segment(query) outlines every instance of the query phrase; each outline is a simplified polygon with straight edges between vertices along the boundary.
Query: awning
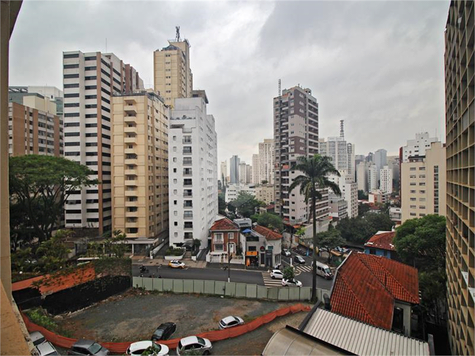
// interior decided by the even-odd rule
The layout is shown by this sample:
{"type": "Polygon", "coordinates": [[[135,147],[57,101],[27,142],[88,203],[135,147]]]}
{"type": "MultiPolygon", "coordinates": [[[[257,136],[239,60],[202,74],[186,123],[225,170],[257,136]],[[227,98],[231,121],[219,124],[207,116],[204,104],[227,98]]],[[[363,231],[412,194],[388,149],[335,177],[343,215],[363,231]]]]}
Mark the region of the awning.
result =
{"type": "Polygon", "coordinates": [[[250,233],[251,231],[251,229],[246,229],[241,232],[245,233],[250,233]]]}
{"type": "Polygon", "coordinates": [[[258,254],[258,252],[256,251],[247,251],[246,254],[246,256],[257,256],[258,254]]]}

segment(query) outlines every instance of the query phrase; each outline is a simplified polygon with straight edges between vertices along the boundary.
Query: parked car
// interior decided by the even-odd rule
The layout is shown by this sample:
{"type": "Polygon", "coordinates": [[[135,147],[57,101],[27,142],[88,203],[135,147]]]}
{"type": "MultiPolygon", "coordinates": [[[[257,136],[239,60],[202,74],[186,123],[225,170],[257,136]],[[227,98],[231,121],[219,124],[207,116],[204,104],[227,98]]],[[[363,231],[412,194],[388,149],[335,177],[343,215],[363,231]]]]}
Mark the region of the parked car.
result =
{"type": "Polygon", "coordinates": [[[282,279],[283,277],[283,272],[277,269],[273,269],[270,273],[271,278],[274,279],[282,279]]]}
{"type": "Polygon", "coordinates": [[[295,255],[294,258],[294,262],[300,264],[305,264],[305,259],[302,257],[298,255],[295,255]]]}
{"type": "Polygon", "coordinates": [[[295,279],[283,279],[282,282],[282,286],[291,286],[302,287],[302,283],[299,281],[295,279]]]}
{"type": "Polygon", "coordinates": [[[40,356],[47,356],[60,355],[55,348],[51,343],[46,341],[36,346],[36,350],[37,349],[40,356]]]}
{"type": "Polygon", "coordinates": [[[244,320],[242,318],[235,316],[230,316],[223,318],[219,323],[219,329],[225,329],[233,327],[244,324],[244,320]]]}
{"type": "Polygon", "coordinates": [[[190,336],[181,339],[178,344],[176,351],[178,356],[187,354],[192,353],[193,355],[200,354],[205,355],[209,355],[212,348],[211,342],[207,339],[196,336],[190,336]]]}
{"type": "Polygon", "coordinates": [[[180,268],[182,269],[186,267],[184,263],[178,260],[171,260],[168,265],[169,267],[174,268],[180,268]]]}
{"type": "Polygon", "coordinates": [[[176,330],[176,324],[171,322],[166,322],[168,323],[163,323],[156,329],[151,338],[152,341],[165,340],[167,340],[176,330]]]}
{"type": "Polygon", "coordinates": [[[29,334],[30,338],[31,339],[34,346],[38,346],[38,345],[43,343],[46,342],[46,338],[45,337],[42,333],[38,331],[35,331],[29,334]]]}
{"type": "MultiPolygon", "coordinates": [[[[318,275],[326,279],[332,279],[333,277],[333,275],[328,265],[322,263],[317,261],[317,275],[318,275]]],[[[313,261],[312,263],[312,268],[313,266],[313,261]]]]}
{"type": "Polygon", "coordinates": [[[287,257],[290,257],[291,256],[291,252],[287,249],[283,249],[282,252],[283,255],[287,257]]]}
{"type": "Polygon", "coordinates": [[[160,356],[164,356],[168,355],[169,351],[168,346],[162,344],[158,344],[152,341],[146,340],[148,341],[140,341],[132,343],[126,351],[126,355],[131,355],[135,356],[138,355],[142,355],[147,350],[147,355],[160,356]]]}
{"type": "Polygon", "coordinates": [[[109,355],[109,350],[105,348],[96,342],[90,340],[80,339],[74,344],[70,350],[68,350],[68,355],[87,355],[104,356],[109,355]]]}

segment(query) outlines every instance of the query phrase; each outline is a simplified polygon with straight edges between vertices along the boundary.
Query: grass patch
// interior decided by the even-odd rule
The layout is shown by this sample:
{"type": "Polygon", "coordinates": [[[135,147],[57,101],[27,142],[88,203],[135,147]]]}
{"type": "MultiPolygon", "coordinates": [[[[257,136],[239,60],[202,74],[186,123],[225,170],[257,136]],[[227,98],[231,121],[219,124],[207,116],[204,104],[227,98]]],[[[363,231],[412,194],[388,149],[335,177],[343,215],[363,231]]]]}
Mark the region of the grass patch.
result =
{"type": "Polygon", "coordinates": [[[47,311],[40,307],[39,308],[30,309],[24,312],[32,322],[47,329],[48,330],[62,336],[68,337],[72,336],[70,332],[61,328],[56,322],[51,315],[48,314],[47,311]]]}

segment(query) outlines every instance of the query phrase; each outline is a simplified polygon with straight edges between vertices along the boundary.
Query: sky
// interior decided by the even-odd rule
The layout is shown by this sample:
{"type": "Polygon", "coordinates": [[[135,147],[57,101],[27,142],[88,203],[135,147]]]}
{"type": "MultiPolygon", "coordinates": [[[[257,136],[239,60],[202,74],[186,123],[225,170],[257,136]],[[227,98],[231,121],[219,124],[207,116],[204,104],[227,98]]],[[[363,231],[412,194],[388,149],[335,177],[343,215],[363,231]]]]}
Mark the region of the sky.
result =
{"type": "Polygon", "coordinates": [[[218,163],[235,155],[251,165],[252,154],[258,153],[258,143],[273,136],[272,102],[278,94],[278,79],[282,80],[282,90],[297,85],[311,89],[319,104],[319,120],[320,138],[339,136],[339,122],[344,119],[346,140],[356,145],[356,154],[367,154],[383,148],[393,155],[419,132],[427,132],[445,142],[444,105],[444,31],[450,1],[185,1],[42,1],[24,0],[10,43],[10,85],[51,85],[62,89],[62,52],[74,50],[112,52],[138,70],[146,88],[153,88],[153,51],[167,46],[167,40],[175,38],[175,26],[181,26],[181,36],[191,43],[191,64],[194,80],[194,89],[205,89],[209,98],[208,113],[215,116],[218,139],[218,163]]]}

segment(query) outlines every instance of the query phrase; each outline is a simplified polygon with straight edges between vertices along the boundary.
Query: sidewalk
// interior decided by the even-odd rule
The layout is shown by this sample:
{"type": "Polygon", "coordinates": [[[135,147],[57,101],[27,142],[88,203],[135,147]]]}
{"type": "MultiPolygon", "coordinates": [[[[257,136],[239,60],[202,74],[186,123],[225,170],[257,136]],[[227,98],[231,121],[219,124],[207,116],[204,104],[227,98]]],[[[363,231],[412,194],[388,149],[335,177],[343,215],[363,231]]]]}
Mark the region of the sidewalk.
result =
{"type": "MultiPolygon", "coordinates": [[[[242,264],[234,264],[230,263],[230,269],[233,270],[237,270],[258,271],[266,271],[269,269],[266,267],[247,267],[246,269],[246,266],[242,264]]],[[[227,269],[228,265],[227,263],[207,263],[207,268],[222,269],[227,269]]]]}

